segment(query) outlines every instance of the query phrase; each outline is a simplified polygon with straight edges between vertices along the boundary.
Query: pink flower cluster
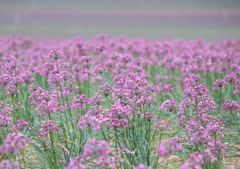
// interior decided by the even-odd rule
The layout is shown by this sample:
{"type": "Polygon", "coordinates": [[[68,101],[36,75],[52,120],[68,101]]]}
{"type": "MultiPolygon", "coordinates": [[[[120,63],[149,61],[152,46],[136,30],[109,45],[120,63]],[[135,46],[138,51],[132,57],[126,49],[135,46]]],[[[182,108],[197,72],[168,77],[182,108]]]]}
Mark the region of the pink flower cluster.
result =
{"type": "Polygon", "coordinates": [[[9,133],[5,139],[3,145],[0,146],[0,153],[7,154],[12,154],[17,155],[19,151],[19,150],[23,150],[25,148],[25,144],[28,142],[28,138],[24,137],[23,134],[19,133],[9,133]]]}
{"type": "Polygon", "coordinates": [[[48,138],[49,134],[55,131],[58,132],[60,129],[61,128],[57,127],[55,123],[51,120],[47,121],[43,121],[41,125],[41,128],[39,130],[39,134],[38,139],[41,139],[48,138]]]}
{"type": "Polygon", "coordinates": [[[3,160],[0,164],[0,168],[3,169],[20,169],[20,165],[19,167],[18,163],[14,162],[11,163],[11,162],[7,160],[3,160]]]}
{"type": "Polygon", "coordinates": [[[226,112],[232,111],[236,112],[240,112],[240,106],[236,101],[226,100],[222,105],[222,109],[226,112]]]}
{"type": "Polygon", "coordinates": [[[86,169],[88,161],[93,157],[97,157],[96,166],[99,168],[107,167],[111,168],[115,168],[116,166],[114,157],[109,156],[111,152],[111,149],[108,143],[105,141],[96,140],[95,138],[91,139],[84,145],[84,150],[82,154],[70,161],[70,162],[66,169],[71,169],[75,168],[86,169]]]}
{"type": "Polygon", "coordinates": [[[179,151],[182,151],[183,150],[182,146],[178,143],[178,139],[171,139],[170,141],[166,140],[162,141],[159,145],[157,151],[159,157],[164,157],[164,158],[168,157],[171,153],[179,151]]]}

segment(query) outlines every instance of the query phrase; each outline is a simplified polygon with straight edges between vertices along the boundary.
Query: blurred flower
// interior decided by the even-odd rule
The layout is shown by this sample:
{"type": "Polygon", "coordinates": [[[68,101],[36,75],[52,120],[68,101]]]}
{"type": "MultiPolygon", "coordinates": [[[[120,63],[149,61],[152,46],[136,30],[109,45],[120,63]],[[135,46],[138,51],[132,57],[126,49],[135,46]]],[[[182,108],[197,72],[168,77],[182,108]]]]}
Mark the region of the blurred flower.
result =
{"type": "Polygon", "coordinates": [[[49,58],[53,58],[54,60],[58,60],[63,58],[63,53],[57,49],[53,49],[49,52],[48,56],[49,58]]]}
{"type": "Polygon", "coordinates": [[[6,154],[10,154],[13,153],[11,154],[17,155],[19,151],[19,150],[23,150],[25,147],[25,143],[27,143],[28,139],[27,137],[24,137],[24,135],[20,133],[9,133],[5,139],[3,145],[0,146],[0,153],[6,154]]]}
{"type": "Polygon", "coordinates": [[[167,140],[165,140],[161,142],[158,147],[157,152],[159,157],[164,157],[164,158],[168,157],[171,153],[179,151],[182,151],[183,150],[182,146],[178,144],[178,142],[173,140],[169,141],[167,140]]]}

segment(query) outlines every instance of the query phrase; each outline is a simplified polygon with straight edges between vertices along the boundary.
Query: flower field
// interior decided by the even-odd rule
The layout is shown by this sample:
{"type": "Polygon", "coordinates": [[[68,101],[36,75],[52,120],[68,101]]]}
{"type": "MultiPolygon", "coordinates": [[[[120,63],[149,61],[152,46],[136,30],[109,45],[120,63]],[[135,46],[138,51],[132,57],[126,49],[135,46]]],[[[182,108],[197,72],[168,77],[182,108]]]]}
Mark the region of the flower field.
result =
{"type": "Polygon", "coordinates": [[[8,37],[0,37],[0,165],[0,169],[34,168],[67,169],[95,169],[99,168],[140,169],[178,168],[183,169],[236,169],[240,167],[240,104],[240,41],[231,39],[212,43],[201,40],[188,41],[179,39],[151,40],[147,39],[129,39],[124,37],[114,38],[104,35],[99,35],[92,39],[86,39],[81,37],[65,40],[40,40],[20,36],[8,37]]]}

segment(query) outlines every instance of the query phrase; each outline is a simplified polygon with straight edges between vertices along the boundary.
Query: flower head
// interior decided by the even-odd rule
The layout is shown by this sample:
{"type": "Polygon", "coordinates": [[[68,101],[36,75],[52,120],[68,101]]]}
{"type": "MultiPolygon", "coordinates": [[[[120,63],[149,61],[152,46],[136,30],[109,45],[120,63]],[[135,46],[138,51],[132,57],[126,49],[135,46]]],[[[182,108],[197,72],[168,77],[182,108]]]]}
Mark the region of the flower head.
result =
{"type": "Polygon", "coordinates": [[[48,57],[51,58],[55,59],[53,60],[58,60],[63,58],[63,53],[57,49],[52,49],[49,53],[48,57]]]}

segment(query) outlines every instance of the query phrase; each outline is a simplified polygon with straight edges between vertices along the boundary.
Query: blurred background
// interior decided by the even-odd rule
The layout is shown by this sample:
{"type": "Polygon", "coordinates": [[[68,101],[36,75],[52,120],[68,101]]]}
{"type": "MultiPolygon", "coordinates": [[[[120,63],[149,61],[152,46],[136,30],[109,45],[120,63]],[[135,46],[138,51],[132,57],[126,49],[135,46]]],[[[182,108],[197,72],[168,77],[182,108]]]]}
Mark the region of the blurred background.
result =
{"type": "Polygon", "coordinates": [[[70,38],[80,36],[91,38],[99,34],[108,34],[114,37],[123,35],[127,37],[145,37],[155,39],[165,38],[170,35],[173,38],[182,38],[190,40],[199,38],[211,41],[217,41],[229,38],[240,38],[240,0],[0,0],[0,35],[6,36],[11,35],[19,35],[32,36],[40,38],[70,38]]]}

